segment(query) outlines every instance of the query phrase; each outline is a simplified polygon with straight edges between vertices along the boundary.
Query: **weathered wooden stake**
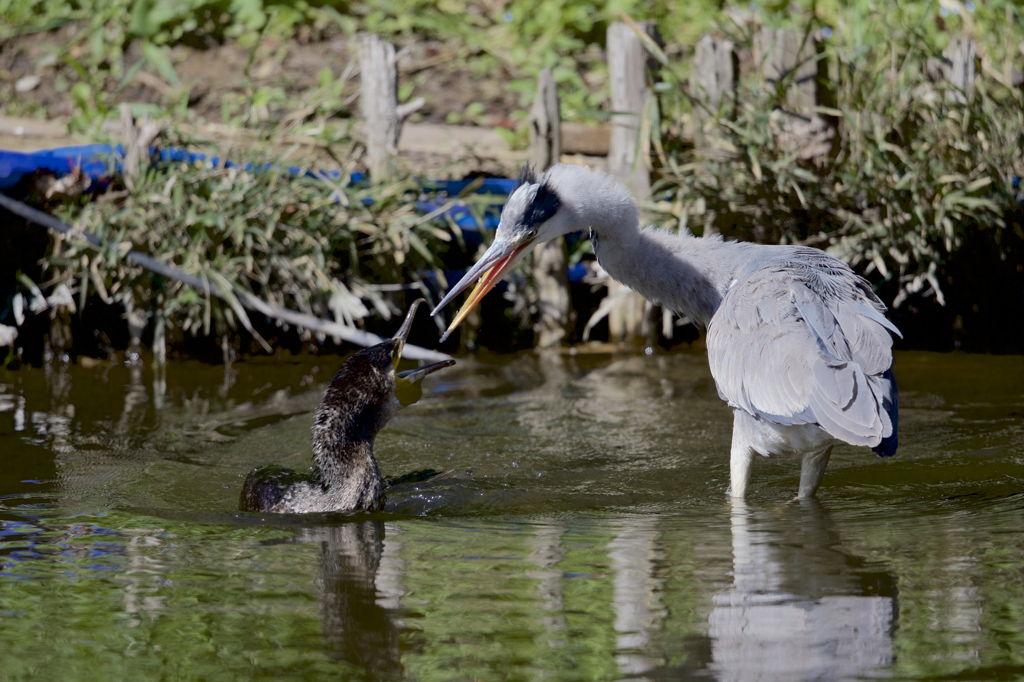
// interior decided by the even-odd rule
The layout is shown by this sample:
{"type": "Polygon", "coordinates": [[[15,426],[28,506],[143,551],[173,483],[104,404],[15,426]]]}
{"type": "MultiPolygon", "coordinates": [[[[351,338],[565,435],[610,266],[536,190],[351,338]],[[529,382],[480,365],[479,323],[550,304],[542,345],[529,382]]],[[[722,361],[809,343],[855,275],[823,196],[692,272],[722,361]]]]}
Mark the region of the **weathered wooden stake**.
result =
{"type": "Polygon", "coordinates": [[[152,347],[154,362],[154,366],[152,386],[154,407],[158,410],[163,409],[166,392],[166,312],[163,307],[164,296],[160,294],[157,300],[157,306],[153,313],[154,321],[154,337],[152,347]]]}
{"type": "MultiPolygon", "coordinates": [[[[609,173],[628,186],[638,200],[647,200],[650,195],[650,176],[642,158],[638,158],[641,116],[647,99],[651,94],[647,86],[646,53],[640,39],[629,26],[622,22],[616,22],[609,26],[607,33],[607,54],[611,91],[611,108],[616,114],[612,116],[612,128],[608,161],[609,173]]],[[[644,341],[645,300],[638,294],[631,292],[621,297],[621,303],[608,314],[610,342],[644,341]]],[[[608,296],[613,296],[626,287],[611,279],[607,286],[608,296]]],[[[642,26],[648,34],[654,35],[654,23],[642,22],[642,26]]]]}
{"type": "Polygon", "coordinates": [[[148,316],[145,311],[135,306],[131,295],[124,299],[125,317],[127,321],[129,333],[129,346],[126,352],[126,361],[131,365],[142,364],[141,352],[142,348],[141,340],[142,334],[148,322],[148,316]]]}
{"type": "Polygon", "coordinates": [[[530,161],[538,172],[542,171],[559,162],[561,155],[561,123],[557,87],[550,68],[544,68],[538,76],[537,91],[529,119],[530,129],[530,161]]]}
{"type": "Polygon", "coordinates": [[[166,126],[153,123],[147,114],[143,120],[141,128],[137,128],[130,112],[130,105],[122,102],[119,109],[122,132],[122,144],[124,151],[124,161],[122,175],[122,179],[130,191],[134,191],[134,183],[141,171],[142,159],[148,158],[151,144],[162,132],[166,126]]]}
{"type": "Polygon", "coordinates": [[[165,335],[166,331],[166,319],[164,311],[160,302],[158,302],[158,308],[153,312],[154,322],[154,337],[152,347],[153,356],[155,365],[162,366],[166,364],[166,339],[165,335]]]}
{"type": "Polygon", "coordinates": [[[969,36],[954,36],[940,57],[928,57],[925,64],[926,75],[934,82],[946,81],[957,90],[947,90],[946,97],[954,101],[964,101],[974,89],[976,76],[976,43],[969,36]]]}
{"type": "MultiPolygon", "coordinates": [[[[535,249],[533,277],[538,290],[538,348],[550,348],[558,345],[568,336],[570,296],[566,273],[567,251],[565,238],[557,238],[544,243],[535,249]]],[[[561,155],[560,120],[559,103],[556,85],[551,70],[547,67],[539,74],[537,92],[529,120],[530,128],[530,160],[538,173],[559,162],[561,155]]]]}
{"type": "Polygon", "coordinates": [[[975,61],[976,57],[976,45],[973,39],[966,36],[958,36],[951,39],[948,46],[943,52],[943,56],[950,64],[950,71],[948,77],[949,82],[965,94],[973,92],[976,75],[975,61]]]}
{"type": "Polygon", "coordinates": [[[755,35],[755,59],[759,61],[766,81],[773,86],[785,78],[790,78],[789,87],[786,92],[786,105],[796,111],[808,111],[817,104],[816,94],[817,86],[817,62],[815,58],[815,43],[810,37],[801,46],[802,35],[787,29],[773,29],[764,26],[755,35]]]}
{"type": "Polygon", "coordinates": [[[798,154],[801,159],[823,159],[833,152],[836,138],[835,123],[814,112],[814,108],[818,105],[818,88],[819,70],[818,45],[812,36],[806,37],[791,30],[762,27],[755,36],[754,59],[761,69],[767,83],[773,87],[784,80],[788,80],[788,87],[785,94],[787,111],[777,110],[772,113],[772,121],[780,148],[798,154]]]}
{"type": "MultiPolygon", "coordinates": [[[[610,173],[629,187],[638,200],[648,199],[650,192],[649,171],[637,156],[641,116],[646,101],[651,93],[647,86],[646,69],[646,54],[640,39],[629,26],[622,22],[615,22],[607,29],[607,56],[610,78],[611,108],[616,114],[612,116],[612,127],[608,163],[610,173]]],[[[642,25],[649,32],[653,31],[653,25],[644,21],[642,25]]]]}
{"type": "Polygon", "coordinates": [[[735,103],[735,91],[739,73],[737,55],[734,44],[726,39],[705,35],[696,43],[694,56],[691,62],[689,84],[690,96],[704,104],[705,109],[695,105],[693,109],[694,139],[697,146],[705,146],[713,132],[704,130],[706,121],[724,106],[728,109],[724,115],[731,116],[735,103]]]}
{"type": "Polygon", "coordinates": [[[395,52],[394,46],[383,37],[371,34],[362,34],[358,37],[361,86],[360,94],[362,115],[365,123],[367,146],[367,166],[374,182],[390,177],[393,173],[401,122],[397,110],[397,78],[395,52]]]}

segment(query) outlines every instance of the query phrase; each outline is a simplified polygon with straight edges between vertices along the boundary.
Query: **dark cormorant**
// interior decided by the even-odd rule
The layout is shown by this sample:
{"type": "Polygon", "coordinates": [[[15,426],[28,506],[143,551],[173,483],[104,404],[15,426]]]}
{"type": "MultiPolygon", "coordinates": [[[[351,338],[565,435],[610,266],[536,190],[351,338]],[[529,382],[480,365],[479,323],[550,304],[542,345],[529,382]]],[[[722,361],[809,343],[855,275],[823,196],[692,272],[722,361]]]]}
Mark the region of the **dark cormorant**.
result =
{"type": "Polygon", "coordinates": [[[249,473],[243,485],[240,503],[241,510],[280,513],[302,513],[358,510],[375,511],[383,509],[385,502],[384,483],[373,455],[373,443],[377,434],[398,410],[416,402],[422,395],[421,380],[427,375],[454,364],[454,360],[447,360],[414,370],[398,372],[397,366],[417,308],[424,299],[418,299],[412,306],[400,330],[391,340],[356,352],[346,360],[330,382],[316,410],[312,431],[314,465],[309,473],[301,473],[276,465],[260,467],[249,473]]]}

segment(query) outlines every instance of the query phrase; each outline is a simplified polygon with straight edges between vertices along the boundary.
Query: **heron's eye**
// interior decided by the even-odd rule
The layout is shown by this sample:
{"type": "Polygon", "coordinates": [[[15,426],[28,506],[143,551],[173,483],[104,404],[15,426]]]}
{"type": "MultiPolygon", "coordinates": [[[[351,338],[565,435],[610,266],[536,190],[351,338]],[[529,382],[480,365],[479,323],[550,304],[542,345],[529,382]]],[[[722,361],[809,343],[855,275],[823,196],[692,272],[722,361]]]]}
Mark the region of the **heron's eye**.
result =
{"type": "Polygon", "coordinates": [[[536,229],[532,229],[527,233],[527,237],[531,239],[536,237],[538,233],[536,229]]]}
{"type": "Polygon", "coordinates": [[[400,350],[397,344],[392,348],[390,355],[392,361],[397,362],[400,357],[400,350]]]}

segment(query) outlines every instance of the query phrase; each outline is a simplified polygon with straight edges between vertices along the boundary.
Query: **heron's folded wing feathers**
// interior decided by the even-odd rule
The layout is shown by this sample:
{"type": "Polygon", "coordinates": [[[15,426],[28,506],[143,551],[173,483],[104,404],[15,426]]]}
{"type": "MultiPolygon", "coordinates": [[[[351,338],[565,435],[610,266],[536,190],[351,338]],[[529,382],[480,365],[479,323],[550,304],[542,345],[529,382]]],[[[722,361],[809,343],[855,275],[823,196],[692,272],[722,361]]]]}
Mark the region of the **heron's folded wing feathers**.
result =
{"type": "Polygon", "coordinates": [[[896,391],[890,375],[882,377],[892,364],[890,328],[876,321],[880,314],[870,301],[854,296],[823,294],[796,278],[768,269],[754,273],[729,289],[708,330],[709,361],[721,396],[733,405],[778,424],[817,423],[834,436],[851,444],[875,446],[894,430],[884,401],[896,391]]]}
{"type": "Polygon", "coordinates": [[[810,423],[814,421],[808,406],[808,398],[811,388],[809,369],[805,355],[818,352],[811,337],[785,321],[786,309],[791,308],[786,293],[755,278],[749,278],[731,287],[709,327],[707,339],[710,364],[721,398],[751,413],[764,416],[777,423],[790,424],[810,423]]]}

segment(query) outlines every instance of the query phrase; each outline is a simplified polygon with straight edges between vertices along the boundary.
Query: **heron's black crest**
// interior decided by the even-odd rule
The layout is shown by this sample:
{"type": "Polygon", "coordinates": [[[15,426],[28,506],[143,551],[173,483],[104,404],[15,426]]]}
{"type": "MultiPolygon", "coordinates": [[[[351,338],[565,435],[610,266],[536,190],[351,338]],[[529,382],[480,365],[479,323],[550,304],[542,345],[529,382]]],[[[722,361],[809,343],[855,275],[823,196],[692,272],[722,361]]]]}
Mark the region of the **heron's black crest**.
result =
{"type": "Polygon", "coordinates": [[[538,225],[542,224],[554,216],[561,206],[561,201],[557,194],[550,188],[546,182],[542,182],[539,186],[533,201],[527,210],[524,219],[524,224],[529,225],[538,225]]]}
{"type": "Polygon", "coordinates": [[[535,184],[537,180],[536,174],[532,166],[527,162],[521,167],[518,179],[519,186],[527,184],[535,184]]]}

